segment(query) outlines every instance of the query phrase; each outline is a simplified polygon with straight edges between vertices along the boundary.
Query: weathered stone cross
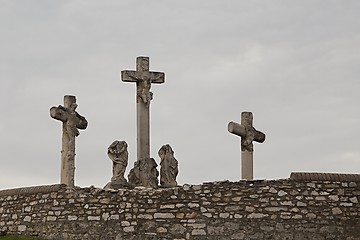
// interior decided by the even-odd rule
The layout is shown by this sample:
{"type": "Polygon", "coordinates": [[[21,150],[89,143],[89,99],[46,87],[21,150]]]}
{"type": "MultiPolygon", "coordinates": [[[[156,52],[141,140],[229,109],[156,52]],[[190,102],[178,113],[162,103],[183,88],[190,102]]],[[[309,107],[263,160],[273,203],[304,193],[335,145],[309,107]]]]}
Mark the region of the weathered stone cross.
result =
{"type": "Polygon", "coordinates": [[[232,133],[241,137],[241,149],[242,175],[242,179],[246,179],[249,180],[253,179],[253,141],[261,143],[265,141],[265,134],[257,130],[253,126],[253,117],[252,112],[241,112],[241,124],[236,123],[231,121],[228,125],[228,132],[232,133]]]}
{"type": "Polygon", "coordinates": [[[154,83],[160,84],[164,83],[165,79],[165,74],[162,72],[149,72],[149,57],[137,57],[136,64],[136,71],[125,70],[121,72],[121,77],[122,81],[127,82],[136,82],[137,90],[137,152],[137,156],[138,160],[146,158],[150,158],[150,119],[149,114],[150,102],[153,98],[152,92],[150,92],[151,84],[154,83]]]}
{"type": "Polygon", "coordinates": [[[61,184],[65,184],[70,187],[74,187],[75,163],[75,139],[79,134],[78,129],[86,129],[88,124],[87,120],[82,116],[75,111],[77,107],[76,100],[75,96],[66,95],[64,98],[64,106],[52,107],[50,110],[50,116],[55,119],[63,122],[62,146],[61,157],[61,184]]]}

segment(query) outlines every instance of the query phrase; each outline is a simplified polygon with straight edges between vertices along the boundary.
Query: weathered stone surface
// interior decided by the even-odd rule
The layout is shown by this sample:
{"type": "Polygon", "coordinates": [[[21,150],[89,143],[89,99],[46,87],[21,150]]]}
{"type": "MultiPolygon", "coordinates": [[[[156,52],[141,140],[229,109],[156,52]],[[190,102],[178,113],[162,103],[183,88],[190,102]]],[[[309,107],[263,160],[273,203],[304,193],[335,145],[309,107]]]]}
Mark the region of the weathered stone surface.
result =
{"type": "Polygon", "coordinates": [[[172,213],[155,213],[154,216],[154,218],[162,218],[164,219],[175,218],[175,215],[172,213]]]}
{"type": "Polygon", "coordinates": [[[282,190],[281,190],[278,192],[278,196],[282,197],[283,196],[287,195],[288,193],[282,190]]]}
{"type": "Polygon", "coordinates": [[[265,141],[265,134],[257,130],[253,126],[253,117],[252,112],[241,112],[241,125],[232,121],[228,125],[228,130],[229,132],[241,137],[241,154],[242,170],[241,168],[242,175],[242,179],[250,180],[253,179],[253,141],[261,143],[265,141]]]}
{"type": "Polygon", "coordinates": [[[107,152],[109,157],[112,161],[113,163],[113,175],[110,182],[103,188],[107,190],[108,190],[112,189],[117,190],[121,188],[125,188],[130,186],[124,176],[125,171],[128,163],[128,153],[127,149],[128,145],[125,141],[121,141],[115,140],[108,148],[108,152],[107,152]]]}
{"type": "Polygon", "coordinates": [[[108,148],[108,152],[107,152],[110,159],[112,160],[113,164],[113,175],[111,181],[120,181],[127,182],[125,178],[124,179],[124,175],[128,162],[128,153],[127,149],[128,145],[125,141],[121,141],[115,140],[108,148]]]}
{"type": "Polygon", "coordinates": [[[267,216],[268,216],[268,215],[261,213],[252,213],[248,215],[247,218],[255,218],[256,219],[263,218],[267,216]]]}
{"type": "Polygon", "coordinates": [[[360,181],[360,174],[349,174],[329,173],[323,173],[303,172],[294,172],[290,174],[290,179],[298,180],[315,181],[337,181],[341,182],[360,181]]]}
{"type": "Polygon", "coordinates": [[[158,152],[158,154],[161,160],[160,163],[161,168],[160,169],[160,185],[164,187],[172,187],[177,186],[177,183],[176,178],[178,174],[178,162],[175,158],[174,156],[174,152],[169,144],[167,144],[162,146],[158,152]]]}
{"type": "Polygon", "coordinates": [[[79,132],[78,129],[86,129],[88,124],[87,120],[82,116],[75,111],[77,107],[76,100],[75,96],[66,95],[64,98],[64,106],[52,107],[50,110],[50,116],[55,119],[63,122],[62,148],[61,155],[61,184],[65,184],[70,187],[74,187],[75,169],[75,137],[79,136],[79,132]]]}
{"type": "Polygon", "coordinates": [[[125,70],[121,72],[121,77],[122,81],[127,82],[135,82],[137,87],[137,150],[137,160],[150,158],[150,116],[149,111],[150,103],[153,98],[153,94],[150,90],[152,83],[162,84],[165,80],[165,74],[161,72],[149,72],[149,57],[138,57],[136,61],[136,71],[125,70]]]}
{"type": "Polygon", "coordinates": [[[0,232],[6,232],[10,234],[39,235],[46,239],[69,239],[73,240],[94,239],[120,239],[124,240],[169,239],[195,240],[202,239],[214,240],[243,239],[359,239],[360,204],[356,203],[360,197],[360,185],[355,182],[357,187],[351,187],[343,182],[278,180],[276,181],[246,181],[232,182],[226,181],[179,187],[154,189],[143,187],[137,187],[133,189],[123,189],[112,192],[92,187],[88,188],[69,188],[63,185],[59,187],[32,188],[34,191],[5,190],[0,192],[0,232]],[[315,197],[324,197],[326,200],[316,200],[315,197]],[[312,190],[319,195],[311,195],[312,190]],[[26,192],[23,196],[20,192],[26,192]]]}
{"type": "MultiPolygon", "coordinates": [[[[20,188],[12,189],[0,190],[0,197],[3,196],[10,196],[23,195],[21,196],[28,195],[32,195],[36,194],[45,193],[56,192],[66,188],[66,185],[64,184],[55,184],[53,185],[49,185],[37,186],[20,188]]],[[[28,207],[25,207],[24,211],[27,212],[31,211],[31,206],[26,206],[28,207]]]]}
{"type": "Polygon", "coordinates": [[[134,167],[130,171],[128,176],[129,182],[132,186],[140,186],[152,188],[157,188],[158,186],[158,179],[159,173],[157,169],[157,165],[154,159],[152,158],[147,158],[138,160],[134,163],[134,167]]]}

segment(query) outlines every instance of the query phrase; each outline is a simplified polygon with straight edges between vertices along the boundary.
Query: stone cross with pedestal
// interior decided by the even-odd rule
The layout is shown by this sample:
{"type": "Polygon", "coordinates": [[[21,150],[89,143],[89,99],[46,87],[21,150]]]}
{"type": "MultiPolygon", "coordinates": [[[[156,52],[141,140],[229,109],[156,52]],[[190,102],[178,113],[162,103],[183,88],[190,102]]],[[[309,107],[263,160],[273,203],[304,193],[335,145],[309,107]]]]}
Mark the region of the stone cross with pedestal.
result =
{"type": "Polygon", "coordinates": [[[154,159],[150,157],[150,103],[153,98],[153,94],[150,90],[152,83],[161,84],[165,82],[165,74],[162,72],[149,72],[149,57],[143,57],[139,56],[136,61],[136,71],[124,70],[121,73],[121,79],[125,82],[135,82],[137,87],[136,91],[137,115],[137,160],[134,165],[129,174],[129,184],[136,186],[142,186],[146,187],[157,188],[158,184],[158,176],[157,165],[154,159]]]}
{"type": "Polygon", "coordinates": [[[77,107],[76,100],[75,96],[66,95],[64,98],[64,106],[52,107],[50,110],[50,116],[55,119],[63,122],[62,146],[61,157],[61,184],[65,184],[70,187],[74,187],[75,163],[75,139],[79,134],[78,129],[86,129],[88,124],[87,120],[82,116],[75,111],[77,107]]]}
{"type": "Polygon", "coordinates": [[[253,126],[253,116],[252,112],[241,112],[241,124],[233,122],[229,122],[228,127],[229,132],[241,137],[241,153],[242,171],[241,169],[242,175],[242,179],[250,180],[253,179],[253,141],[261,143],[265,141],[265,134],[257,130],[253,126]]]}

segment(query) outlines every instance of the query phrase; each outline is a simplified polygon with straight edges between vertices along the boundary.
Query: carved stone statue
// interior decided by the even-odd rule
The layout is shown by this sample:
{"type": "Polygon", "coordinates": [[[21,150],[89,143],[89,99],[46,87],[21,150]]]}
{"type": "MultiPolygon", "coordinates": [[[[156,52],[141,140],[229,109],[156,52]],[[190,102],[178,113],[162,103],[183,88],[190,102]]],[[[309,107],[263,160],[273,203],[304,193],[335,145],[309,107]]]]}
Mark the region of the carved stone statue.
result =
{"type": "Polygon", "coordinates": [[[117,189],[128,186],[127,180],[124,178],[124,174],[127,166],[128,164],[128,153],[127,149],[128,145],[125,141],[121,141],[115,140],[108,148],[108,152],[107,152],[110,159],[112,160],[113,164],[113,175],[110,182],[103,188],[108,189],[117,189]]]}
{"type": "Polygon", "coordinates": [[[130,171],[128,176],[129,182],[132,186],[141,186],[142,184],[140,178],[140,162],[138,161],[137,160],[134,164],[134,166],[130,171]]]}
{"type": "Polygon", "coordinates": [[[159,156],[161,160],[160,165],[161,165],[160,174],[160,182],[161,186],[168,187],[172,187],[177,186],[177,183],[176,178],[178,174],[178,162],[175,158],[174,156],[174,152],[169,144],[166,144],[161,147],[158,153],[159,156]]]}
{"type": "Polygon", "coordinates": [[[128,176],[129,182],[133,187],[137,186],[140,186],[152,188],[157,188],[158,186],[158,179],[159,173],[157,169],[156,170],[157,165],[154,159],[152,158],[146,158],[138,160],[134,163],[134,165],[133,169],[131,169],[128,176]]]}
{"type": "Polygon", "coordinates": [[[150,104],[150,102],[153,98],[153,94],[150,90],[151,86],[151,83],[150,78],[138,79],[134,78],[134,80],[141,81],[142,79],[143,83],[142,85],[137,91],[137,98],[142,100],[146,105],[147,106],[151,105],[150,104]]]}
{"type": "Polygon", "coordinates": [[[128,153],[127,149],[128,145],[125,141],[119,141],[115,140],[108,148],[108,154],[109,158],[113,161],[113,176],[111,180],[112,181],[121,181],[126,182],[126,178],[125,180],[124,175],[128,162],[128,153]]]}

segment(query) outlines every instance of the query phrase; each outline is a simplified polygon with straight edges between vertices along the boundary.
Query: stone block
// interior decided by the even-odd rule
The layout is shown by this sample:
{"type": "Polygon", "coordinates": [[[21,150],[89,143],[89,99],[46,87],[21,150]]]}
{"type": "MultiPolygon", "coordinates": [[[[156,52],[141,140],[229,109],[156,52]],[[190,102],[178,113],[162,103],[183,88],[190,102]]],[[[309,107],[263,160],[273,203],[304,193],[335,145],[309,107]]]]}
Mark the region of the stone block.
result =
{"type": "Polygon", "coordinates": [[[155,220],[156,219],[160,218],[167,219],[175,218],[175,215],[172,213],[155,213],[154,216],[155,220]]]}
{"type": "Polygon", "coordinates": [[[26,225],[19,225],[17,229],[18,229],[19,232],[23,232],[26,231],[27,227],[26,225]]]}
{"type": "Polygon", "coordinates": [[[268,214],[258,213],[252,213],[248,215],[247,218],[254,219],[258,219],[263,218],[268,216],[268,214]]]}
{"type": "Polygon", "coordinates": [[[278,192],[278,196],[282,197],[283,196],[287,195],[288,193],[282,190],[281,190],[278,192]]]}
{"type": "Polygon", "coordinates": [[[334,208],[332,208],[332,214],[337,215],[342,214],[342,212],[340,208],[336,207],[334,208]]]}
{"type": "Polygon", "coordinates": [[[196,229],[192,230],[191,234],[192,236],[201,235],[206,235],[206,233],[204,229],[196,229]]]}

